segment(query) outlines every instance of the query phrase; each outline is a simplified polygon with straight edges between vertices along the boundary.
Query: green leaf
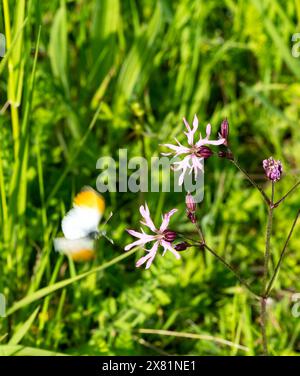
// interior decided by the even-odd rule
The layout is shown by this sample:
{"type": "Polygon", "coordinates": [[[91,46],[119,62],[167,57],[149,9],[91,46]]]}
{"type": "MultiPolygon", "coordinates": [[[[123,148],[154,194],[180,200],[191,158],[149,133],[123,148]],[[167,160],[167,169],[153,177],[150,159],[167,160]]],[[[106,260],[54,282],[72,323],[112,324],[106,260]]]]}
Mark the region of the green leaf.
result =
{"type": "Polygon", "coordinates": [[[64,88],[66,95],[69,96],[69,88],[67,74],[67,51],[68,47],[67,38],[67,15],[66,10],[65,3],[63,0],[60,7],[55,15],[53,23],[50,34],[49,52],[50,58],[51,66],[54,76],[60,80],[64,88]]]}
{"type": "Polygon", "coordinates": [[[36,317],[39,311],[40,307],[39,307],[35,309],[35,310],[30,316],[23,324],[20,328],[12,337],[8,343],[10,345],[18,345],[23,338],[26,334],[30,328],[36,317]]]}

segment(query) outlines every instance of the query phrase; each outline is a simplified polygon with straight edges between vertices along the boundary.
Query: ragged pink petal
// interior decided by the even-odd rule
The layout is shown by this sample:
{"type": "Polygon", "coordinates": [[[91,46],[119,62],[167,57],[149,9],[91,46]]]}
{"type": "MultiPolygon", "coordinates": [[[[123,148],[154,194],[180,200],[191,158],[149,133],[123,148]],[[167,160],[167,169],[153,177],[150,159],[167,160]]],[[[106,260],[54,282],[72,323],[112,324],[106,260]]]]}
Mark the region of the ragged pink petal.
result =
{"type": "Polygon", "coordinates": [[[194,115],[193,124],[193,128],[197,130],[198,128],[198,119],[196,114],[194,115]]]}
{"type": "Polygon", "coordinates": [[[155,226],[150,216],[150,212],[148,207],[146,203],[145,204],[145,208],[142,204],[142,206],[140,206],[140,212],[145,221],[146,222],[140,222],[150,228],[153,232],[155,232],[157,231],[155,226]]]}
{"type": "Polygon", "coordinates": [[[196,114],[193,121],[193,129],[191,129],[188,123],[184,117],[183,120],[188,130],[188,132],[184,132],[188,140],[188,144],[191,146],[193,146],[194,142],[194,137],[196,130],[197,132],[198,126],[198,120],[196,116],[196,114]]]}
{"type": "Polygon", "coordinates": [[[177,209],[172,209],[172,210],[165,214],[164,213],[163,221],[160,227],[160,232],[162,232],[166,230],[169,224],[170,219],[172,215],[176,212],[177,212],[177,209]]]}
{"type": "Polygon", "coordinates": [[[136,263],[136,267],[140,267],[142,265],[153,256],[149,253],[147,255],[140,258],[136,263]]]}
{"type": "Polygon", "coordinates": [[[214,140],[210,140],[206,141],[206,144],[209,145],[220,145],[225,143],[223,142],[227,141],[223,138],[222,139],[214,140]]]}
{"type": "Polygon", "coordinates": [[[140,267],[142,265],[146,262],[147,262],[146,267],[147,270],[151,265],[156,255],[157,249],[158,251],[159,242],[155,242],[152,248],[148,251],[149,253],[145,256],[141,257],[136,263],[136,267],[140,267]]]}
{"type": "Polygon", "coordinates": [[[164,248],[163,255],[165,254],[166,250],[168,250],[173,253],[173,255],[177,258],[175,259],[180,259],[181,257],[179,253],[172,247],[170,243],[165,241],[166,240],[162,240],[161,243],[161,244],[164,248]]]}
{"type": "Polygon", "coordinates": [[[207,145],[220,145],[224,143],[225,141],[225,139],[224,138],[216,140],[209,140],[206,138],[202,139],[199,139],[199,140],[196,144],[197,147],[199,147],[207,145]]]}
{"type": "Polygon", "coordinates": [[[191,158],[191,155],[189,155],[185,157],[184,158],[182,161],[175,162],[174,165],[174,171],[177,171],[182,170],[182,173],[180,174],[178,184],[181,185],[183,184],[184,179],[187,169],[191,168],[190,162],[191,158]]]}
{"type": "Polygon", "coordinates": [[[195,179],[197,179],[198,175],[198,171],[200,172],[204,172],[203,159],[204,158],[199,158],[193,155],[191,159],[192,163],[192,170],[194,171],[195,175],[195,179]]]}
{"type": "Polygon", "coordinates": [[[206,138],[209,139],[211,132],[211,124],[209,124],[211,123],[207,124],[206,129],[206,138]]]}
{"type": "MultiPolygon", "coordinates": [[[[148,235],[143,232],[139,232],[134,230],[129,229],[125,230],[131,235],[138,238],[145,238],[145,235],[148,235]]],[[[151,236],[150,234],[149,236],[151,236]]]]}
{"type": "Polygon", "coordinates": [[[124,247],[125,251],[127,251],[131,249],[136,246],[144,245],[149,242],[154,240],[156,238],[153,236],[147,235],[143,238],[139,238],[141,239],[134,241],[136,242],[131,243],[124,247]]]}
{"type": "MultiPolygon", "coordinates": [[[[174,151],[175,151],[175,156],[181,155],[182,154],[186,154],[190,152],[190,149],[186,147],[185,147],[179,143],[179,146],[178,146],[171,144],[163,144],[162,146],[168,147],[169,148],[174,151]]],[[[167,155],[166,153],[162,153],[163,155],[167,155]]]]}
{"type": "Polygon", "coordinates": [[[183,121],[185,125],[188,130],[189,133],[191,130],[190,126],[185,117],[183,117],[183,121]]]}

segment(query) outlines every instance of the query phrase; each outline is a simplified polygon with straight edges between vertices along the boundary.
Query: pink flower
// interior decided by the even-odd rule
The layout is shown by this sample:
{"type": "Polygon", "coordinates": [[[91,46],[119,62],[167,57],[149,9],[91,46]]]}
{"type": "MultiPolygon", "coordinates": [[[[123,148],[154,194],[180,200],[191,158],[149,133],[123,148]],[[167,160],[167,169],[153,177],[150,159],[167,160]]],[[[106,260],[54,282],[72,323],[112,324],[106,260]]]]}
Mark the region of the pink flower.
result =
{"type": "Polygon", "coordinates": [[[154,242],[150,250],[144,249],[149,253],[145,256],[144,256],[137,261],[136,266],[138,267],[146,262],[146,270],[150,267],[156,255],[159,246],[164,247],[163,256],[167,250],[173,253],[178,260],[180,257],[179,253],[173,248],[171,242],[175,239],[176,233],[172,231],[167,229],[171,217],[178,209],[174,209],[165,214],[164,214],[162,223],[159,229],[156,228],[151,218],[148,206],[146,205],[140,207],[140,212],[143,218],[142,224],[148,227],[154,234],[147,234],[141,229],[142,232],[138,232],[133,230],[127,230],[128,233],[138,239],[125,247],[125,252],[136,246],[143,246],[150,242],[154,242]]]}
{"type": "Polygon", "coordinates": [[[178,145],[168,144],[162,145],[165,146],[172,150],[172,152],[161,154],[167,156],[173,154],[175,158],[176,156],[187,154],[182,160],[178,162],[174,162],[174,171],[182,170],[179,179],[179,185],[182,185],[185,174],[189,168],[189,175],[194,171],[195,176],[196,180],[199,172],[204,172],[204,167],[203,162],[204,158],[207,158],[212,155],[212,152],[209,152],[209,148],[203,146],[208,145],[219,145],[224,144],[226,138],[221,138],[218,140],[209,140],[211,132],[211,126],[209,123],[206,127],[206,137],[202,138],[201,133],[198,141],[194,143],[194,138],[195,134],[198,129],[198,119],[195,114],[193,121],[193,127],[192,129],[184,117],[183,120],[188,132],[184,132],[187,138],[188,142],[188,146],[184,146],[175,138],[178,145]]]}
{"type": "Polygon", "coordinates": [[[265,171],[265,173],[268,179],[274,182],[275,182],[279,181],[283,172],[283,168],[281,163],[280,160],[274,160],[273,157],[271,157],[268,159],[263,160],[263,167],[265,171]]]}

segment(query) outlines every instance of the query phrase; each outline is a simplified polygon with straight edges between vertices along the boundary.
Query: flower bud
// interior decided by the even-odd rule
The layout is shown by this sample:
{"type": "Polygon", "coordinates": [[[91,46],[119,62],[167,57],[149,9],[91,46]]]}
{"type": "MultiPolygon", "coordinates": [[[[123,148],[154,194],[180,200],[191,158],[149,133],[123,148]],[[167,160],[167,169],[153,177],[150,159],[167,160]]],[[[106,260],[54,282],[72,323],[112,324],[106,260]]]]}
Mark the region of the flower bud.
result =
{"type": "Polygon", "coordinates": [[[193,197],[189,192],[186,196],[186,205],[187,211],[191,212],[195,212],[196,210],[196,203],[193,197]]]}
{"type": "Polygon", "coordinates": [[[232,152],[228,151],[219,151],[218,153],[218,157],[221,158],[225,158],[231,160],[235,159],[234,158],[232,152]]]}
{"type": "Polygon", "coordinates": [[[220,137],[225,139],[224,145],[227,146],[228,146],[229,129],[229,124],[227,119],[224,119],[221,124],[220,131],[219,136],[220,134],[220,137]]]}
{"type": "Polygon", "coordinates": [[[190,246],[191,245],[186,242],[181,242],[183,243],[179,243],[174,246],[175,250],[179,252],[182,251],[183,251],[190,247],[190,246]]]}
{"type": "Polygon", "coordinates": [[[188,219],[193,223],[196,223],[197,220],[195,212],[196,212],[196,203],[193,197],[189,192],[186,196],[186,210],[188,219]]]}
{"type": "Polygon", "coordinates": [[[191,212],[188,212],[187,210],[187,216],[190,221],[194,224],[197,222],[196,214],[191,212]]]}
{"type": "Polygon", "coordinates": [[[283,170],[281,162],[279,160],[277,161],[274,160],[273,157],[271,157],[268,159],[263,160],[263,167],[265,171],[265,173],[268,179],[274,182],[279,181],[281,177],[283,170]]]}
{"type": "Polygon", "coordinates": [[[170,230],[166,229],[168,230],[165,230],[163,234],[164,236],[164,240],[166,240],[166,241],[171,243],[176,239],[177,235],[178,234],[174,231],[170,230]]]}
{"type": "Polygon", "coordinates": [[[213,152],[209,147],[205,146],[200,146],[197,151],[196,154],[199,157],[207,159],[208,158],[212,156],[213,154],[213,152]]]}

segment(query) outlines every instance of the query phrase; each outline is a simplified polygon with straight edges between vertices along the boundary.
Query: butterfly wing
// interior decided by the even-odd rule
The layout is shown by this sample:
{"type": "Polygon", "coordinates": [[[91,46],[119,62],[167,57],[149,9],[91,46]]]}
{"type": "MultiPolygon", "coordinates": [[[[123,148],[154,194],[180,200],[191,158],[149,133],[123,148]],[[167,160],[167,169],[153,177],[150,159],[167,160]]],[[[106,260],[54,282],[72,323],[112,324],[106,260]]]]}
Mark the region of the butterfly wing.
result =
{"type": "Polygon", "coordinates": [[[104,211],[105,207],[105,203],[104,199],[100,194],[90,187],[84,187],[75,197],[73,202],[74,206],[65,216],[62,221],[62,229],[64,236],[68,239],[77,239],[88,236],[91,232],[97,232],[98,226],[104,211]]]}
{"type": "Polygon", "coordinates": [[[62,230],[64,235],[66,239],[70,239],[71,240],[83,238],[87,236],[93,232],[97,232],[99,222],[101,218],[101,214],[96,210],[91,208],[85,207],[75,207],[70,210],[62,220],[62,230]]]}
{"type": "Polygon", "coordinates": [[[80,207],[87,207],[95,209],[102,215],[104,213],[105,207],[105,201],[102,195],[97,192],[92,188],[88,186],[85,186],[75,197],[73,203],[75,207],[79,206],[80,207]]]}
{"type": "Polygon", "coordinates": [[[90,237],[91,233],[98,232],[98,226],[105,208],[105,202],[102,196],[90,187],[84,187],[78,195],[74,199],[73,207],[64,217],[61,224],[64,237],[54,239],[54,246],[56,250],[64,254],[70,255],[74,260],[78,261],[89,260],[94,257],[94,240],[90,237]]]}
{"type": "Polygon", "coordinates": [[[55,250],[61,253],[68,255],[75,261],[87,261],[94,258],[94,240],[90,238],[84,238],[73,240],[67,239],[62,237],[54,239],[54,246],[55,250]]]}

